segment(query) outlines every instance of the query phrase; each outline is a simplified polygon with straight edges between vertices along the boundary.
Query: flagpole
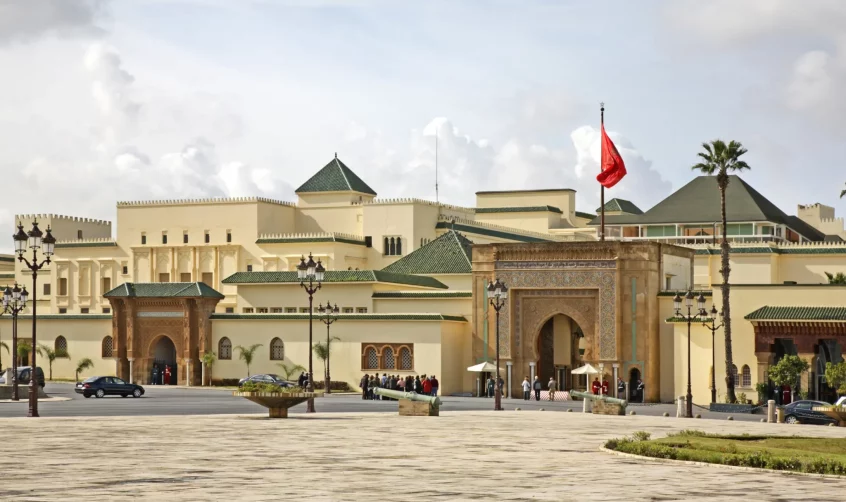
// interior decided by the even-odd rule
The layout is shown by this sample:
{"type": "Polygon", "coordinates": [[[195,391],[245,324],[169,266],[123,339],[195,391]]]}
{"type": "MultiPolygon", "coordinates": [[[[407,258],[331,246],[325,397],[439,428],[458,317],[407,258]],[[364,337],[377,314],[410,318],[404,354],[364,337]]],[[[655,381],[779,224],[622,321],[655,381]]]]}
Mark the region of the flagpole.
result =
{"type": "MultiPolygon", "coordinates": [[[[600,223],[599,240],[603,242],[605,241],[605,210],[604,185],[601,185],[601,198],[600,219],[600,223]]],[[[604,127],[604,102],[600,102],[601,120],[601,127],[604,127]]],[[[602,148],[604,147],[601,140],[601,151],[600,158],[602,158],[602,148]]],[[[602,173],[602,165],[600,165],[600,170],[602,173]]]]}

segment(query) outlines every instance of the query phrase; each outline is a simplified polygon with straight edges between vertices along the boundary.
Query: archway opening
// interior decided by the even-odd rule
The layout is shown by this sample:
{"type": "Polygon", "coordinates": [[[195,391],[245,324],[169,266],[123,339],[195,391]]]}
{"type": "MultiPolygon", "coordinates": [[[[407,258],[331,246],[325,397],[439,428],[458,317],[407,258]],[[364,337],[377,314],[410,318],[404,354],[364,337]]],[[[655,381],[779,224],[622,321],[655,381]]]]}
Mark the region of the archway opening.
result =
{"type": "Polygon", "coordinates": [[[178,374],[177,353],[175,345],[171,339],[167,336],[161,336],[153,347],[152,356],[153,354],[152,381],[154,385],[176,385],[178,380],[178,374]]]}
{"type": "Polygon", "coordinates": [[[555,379],[559,389],[566,390],[586,388],[586,377],[574,376],[570,374],[572,370],[582,365],[582,360],[584,336],[580,327],[571,317],[561,314],[556,314],[548,319],[543,325],[537,338],[537,345],[536,349],[538,354],[537,375],[545,389],[550,377],[555,379]]]}
{"type": "Polygon", "coordinates": [[[641,371],[637,368],[633,368],[630,370],[629,391],[629,402],[643,402],[643,391],[640,387],[641,377],[641,371]]]}

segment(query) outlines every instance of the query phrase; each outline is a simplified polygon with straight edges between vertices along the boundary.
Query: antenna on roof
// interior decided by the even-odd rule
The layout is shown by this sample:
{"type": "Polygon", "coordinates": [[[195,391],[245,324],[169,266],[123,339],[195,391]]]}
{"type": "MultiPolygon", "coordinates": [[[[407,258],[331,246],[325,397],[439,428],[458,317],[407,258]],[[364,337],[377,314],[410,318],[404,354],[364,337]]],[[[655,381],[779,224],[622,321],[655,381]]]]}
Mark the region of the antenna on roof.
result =
{"type": "Polygon", "coordinates": [[[436,199],[436,203],[439,203],[438,175],[438,129],[436,126],[436,132],[435,165],[435,183],[436,199]]]}

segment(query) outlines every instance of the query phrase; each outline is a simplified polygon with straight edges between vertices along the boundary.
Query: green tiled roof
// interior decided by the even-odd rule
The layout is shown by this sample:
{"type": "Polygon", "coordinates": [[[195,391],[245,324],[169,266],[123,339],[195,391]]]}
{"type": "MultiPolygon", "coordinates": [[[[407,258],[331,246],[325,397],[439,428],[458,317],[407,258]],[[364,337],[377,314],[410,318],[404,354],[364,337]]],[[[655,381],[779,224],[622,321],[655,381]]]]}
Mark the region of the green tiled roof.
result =
{"type": "Polygon", "coordinates": [[[60,242],[55,244],[55,248],[86,248],[109,247],[117,247],[117,243],[113,241],[104,241],[102,242],[60,242]]]}
{"type": "Polygon", "coordinates": [[[14,279],[15,277],[15,273],[13,272],[2,272],[4,273],[0,273],[0,279],[14,279]]]}
{"type": "Polygon", "coordinates": [[[357,176],[354,172],[338,159],[336,154],[335,158],[297,189],[295,193],[352,191],[368,194],[376,196],[376,192],[357,176]]]}
{"type": "Polygon", "coordinates": [[[472,242],[464,236],[453,230],[449,230],[441,236],[384,268],[383,271],[404,274],[468,274],[472,272],[471,258],[472,254],[472,242]]]}
{"type": "Polygon", "coordinates": [[[436,229],[452,229],[461,231],[467,233],[512,240],[519,242],[527,242],[531,243],[538,242],[552,242],[552,239],[544,239],[522,235],[520,234],[497,230],[480,226],[476,226],[459,223],[455,223],[443,221],[439,221],[436,225],[436,229]]]}
{"type": "MultiPolygon", "coordinates": [[[[630,201],[624,199],[614,198],[605,203],[605,212],[621,212],[636,215],[643,214],[643,211],[630,201]]],[[[602,208],[595,209],[598,214],[602,208]]]]}
{"type": "MultiPolygon", "coordinates": [[[[462,316],[424,313],[416,313],[412,314],[337,314],[339,320],[355,321],[356,320],[363,321],[384,320],[382,321],[397,320],[426,321],[444,321],[467,322],[466,318],[462,316]]],[[[211,320],[309,320],[309,313],[275,314],[228,314],[216,313],[211,316],[211,320]]],[[[314,314],[315,319],[319,317],[319,314],[314,314]]]]}
{"type": "MultiPolygon", "coordinates": [[[[731,254],[787,254],[810,255],[846,254],[846,247],[819,247],[813,246],[801,247],[781,247],[783,248],[765,246],[747,247],[737,247],[731,246],[731,254]]],[[[695,255],[720,255],[720,249],[716,248],[700,248],[695,251],[695,255]]]]}
{"type": "MultiPolygon", "coordinates": [[[[356,271],[326,271],[323,283],[366,282],[378,282],[409,285],[437,289],[447,289],[447,286],[433,278],[429,277],[370,270],[356,271]]],[[[228,284],[261,284],[284,283],[299,283],[296,272],[290,271],[283,271],[279,272],[238,272],[224,279],[221,283],[228,284]]]]}
{"type": "MultiPolygon", "coordinates": [[[[659,297],[674,297],[677,293],[683,296],[688,292],[684,291],[661,291],[656,295],[659,297]]],[[[693,291],[693,295],[697,296],[701,294],[706,297],[713,296],[713,291],[707,290],[702,290],[700,291],[693,291]]]]}
{"type": "Polygon", "coordinates": [[[15,262],[16,260],[17,259],[13,256],[0,256],[0,262],[15,262]]]}
{"type": "Polygon", "coordinates": [[[202,282],[195,282],[191,283],[125,283],[104,294],[103,297],[129,297],[150,298],[173,297],[187,297],[192,298],[196,297],[215,298],[221,299],[225,296],[202,282]]]}
{"type": "MultiPolygon", "coordinates": [[[[720,194],[715,176],[698,176],[644,213],[639,215],[627,214],[606,216],[605,223],[609,225],[642,224],[710,224],[721,221],[720,194]]],[[[738,176],[730,175],[730,180],[726,193],[727,222],[731,223],[767,221],[786,225],[810,240],[823,240],[825,235],[794,216],[789,216],[738,176]]],[[[595,218],[589,225],[600,225],[599,218],[595,218]]]]}
{"type": "MultiPolygon", "coordinates": [[[[687,323],[687,319],[680,317],[670,317],[665,320],[666,323],[687,323]]],[[[709,317],[701,317],[697,319],[699,320],[694,321],[693,324],[710,323],[713,319],[709,317]]]]}
{"type": "Polygon", "coordinates": [[[472,292],[466,291],[424,291],[420,292],[416,291],[391,291],[389,292],[375,292],[372,294],[372,298],[381,299],[411,299],[428,298],[472,298],[472,292]]]}
{"type": "Polygon", "coordinates": [[[552,212],[562,214],[562,210],[553,206],[545,205],[547,206],[534,206],[512,207],[475,208],[476,214],[491,213],[499,213],[522,212],[552,212]]]}
{"type": "Polygon", "coordinates": [[[786,321],[793,320],[820,321],[846,321],[846,307],[828,307],[806,306],[764,306],[752,312],[743,318],[747,320],[782,320],[786,321]]]}
{"type": "Polygon", "coordinates": [[[364,239],[359,240],[347,238],[339,236],[329,236],[321,237],[317,236],[315,237],[292,237],[270,238],[261,238],[256,241],[257,244],[273,244],[296,243],[336,242],[362,246],[366,245],[364,239]]]}
{"type": "Polygon", "coordinates": [[[582,218],[588,219],[590,220],[595,219],[597,215],[596,214],[577,211],[575,211],[576,216],[582,218]]]}

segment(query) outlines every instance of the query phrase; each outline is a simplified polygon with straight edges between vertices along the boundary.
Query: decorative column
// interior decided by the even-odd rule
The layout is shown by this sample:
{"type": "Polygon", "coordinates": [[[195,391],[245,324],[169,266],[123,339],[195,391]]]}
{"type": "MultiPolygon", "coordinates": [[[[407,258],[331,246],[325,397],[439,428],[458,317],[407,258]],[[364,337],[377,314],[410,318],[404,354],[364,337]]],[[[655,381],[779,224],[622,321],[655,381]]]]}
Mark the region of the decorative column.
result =
{"type": "Polygon", "coordinates": [[[536,372],[536,362],[529,362],[530,370],[530,380],[533,384],[535,378],[536,372]]]}
{"type": "Polygon", "coordinates": [[[134,383],[134,357],[130,357],[132,358],[128,358],[129,364],[129,377],[128,379],[130,384],[134,383]]]}
{"type": "Polygon", "coordinates": [[[185,358],[186,376],[186,384],[189,388],[191,385],[191,359],[189,358],[185,358]]]}
{"type": "Polygon", "coordinates": [[[510,398],[512,391],[512,375],[513,361],[506,361],[507,369],[507,395],[506,397],[510,398]]]}
{"type": "Polygon", "coordinates": [[[614,388],[614,394],[616,398],[620,399],[620,397],[618,394],[617,385],[618,375],[619,365],[618,363],[614,363],[612,364],[613,370],[613,380],[611,384],[614,388]]]}

